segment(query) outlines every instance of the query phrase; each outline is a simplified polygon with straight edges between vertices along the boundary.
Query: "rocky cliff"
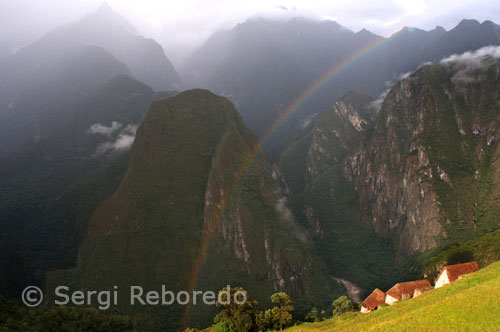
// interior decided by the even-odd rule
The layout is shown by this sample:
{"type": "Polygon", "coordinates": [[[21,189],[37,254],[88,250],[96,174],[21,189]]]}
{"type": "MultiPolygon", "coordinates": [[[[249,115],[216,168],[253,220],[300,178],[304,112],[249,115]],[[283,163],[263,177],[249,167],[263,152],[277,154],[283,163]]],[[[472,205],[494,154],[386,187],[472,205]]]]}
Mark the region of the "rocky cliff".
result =
{"type": "Polygon", "coordinates": [[[496,49],[491,48],[473,53],[452,57],[438,64],[424,66],[413,74],[397,83],[385,99],[373,129],[364,139],[362,144],[351,153],[347,159],[345,169],[348,178],[358,193],[363,216],[367,218],[378,234],[395,238],[398,253],[402,255],[425,251],[447,241],[457,241],[473,234],[498,227],[492,217],[493,203],[497,194],[497,166],[499,127],[499,61],[493,57],[496,49]]]}
{"type": "Polygon", "coordinates": [[[394,257],[391,240],[379,237],[371,225],[363,221],[357,193],[344,175],[343,166],[347,157],[360,143],[365,134],[372,126],[376,111],[371,97],[357,92],[349,92],[321,114],[314,127],[308,134],[296,141],[285,151],[275,169],[274,174],[287,190],[295,213],[314,238],[317,250],[327,265],[332,276],[345,279],[367,290],[381,282],[389,284],[396,278],[397,273],[393,267],[394,257]]]}
{"type": "Polygon", "coordinates": [[[499,92],[499,71],[498,48],[488,47],[478,51],[453,56],[435,64],[425,66],[396,83],[385,98],[378,113],[370,98],[358,93],[349,93],[322,114],[311,131],[293,143],[282,155],[273,173],[289,194],[294,211],[312,234],[319,252],[333,275],[349,280],[362,287],[368,287],[399,278],[406,278],[419,269],[411,258],[422,254],[431,255],[499,228],[498,182],[499,92]]]}

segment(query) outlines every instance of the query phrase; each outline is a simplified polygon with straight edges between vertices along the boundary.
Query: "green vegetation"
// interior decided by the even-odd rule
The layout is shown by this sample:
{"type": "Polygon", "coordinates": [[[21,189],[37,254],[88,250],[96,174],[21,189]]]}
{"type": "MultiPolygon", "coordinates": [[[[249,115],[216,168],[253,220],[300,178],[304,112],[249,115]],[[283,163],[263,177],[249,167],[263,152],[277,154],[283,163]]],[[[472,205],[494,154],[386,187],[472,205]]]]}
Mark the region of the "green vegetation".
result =
{"type": "Polygon", "coordinates": [[[229,295],[222,290],[219,293],[219,297],[217,301],[217,306],[221,309],[214,319],[215,324],[213,330],[223,332],[223,331],[246,332],[253,330],[255,325],[256,307],[257,302],[249,299],[248,292],[239,287],[237,288],[232,288],[229,295]]]}
{"type": "MultiPolygon", "coordinates": [[[[262,311],[257,310],[257,302],[250,299],[247,291],[240,287],[230,289],[229,296],[226,289],[222,289],[219,293],[216,307],[221,309],[214,319],[214,326],[200,331],[221,332],[249,332],[279,330],[292,325],[294,319],[291,313],[294,311],[293,302],[287,294],[283,292],[274,293],[271,297],[271,301],[275,306],[269,309],[262,311]]],[[[200,330],[188,328],[183,332],[194,332],[200,330]]]]}
{"type": "Polygon", "coordinates": [[[317,308],[313,307],[309,313],[305,316],[305,321],[308,322],[319,322],[324,320],[327,318],[327,314],[325,310],[319,311],[317,308]]]}
{"type": "Polygon", "coordinates": [[[307,134],[290,145],[280,158],[279,164],[290,192],[290,204],[300,223],[310,231],[316,244],[316,251],[325,263],[331,275],[348,280],[365,289],[377,287],[388,287],[398,280],[408,278],[408,268],[412,258],[402,260],[396,264],[394,260],[395,254],[393,241],[389,238],[379,237],[364,220],[356,191],[346,178],[343,171],[345,158],[360,142],[362,138],[372,125],[373,109],[368,107],[373,99],[359,92],[349,92],[330,108],[323,112],[312,130],[307,134]]]}
{"type": "Polygon", "coordinates": [[[500,230],[498,230],[461,243],[444,249],[438,248],[425,253],[419,259],[422,269],[422,273],[432,279],[437,277],[441,266],[462,263],[473,261],[477,261],[480,267],[486,266],[496,261],[500,260],[500,230]]]}
{"type": "Polygon", "coordinates": [[[332,303],[333,309],[333,317],[340,316],[349,312],[358,311],[360,310],[359,304],[358,304],[350,299],[346,296],[342,296],[337,299],[332,303]]]}
{"type": "Polygon", "coordinates": [[[40,140],[27,143],[24,147],[0,161],[0,172],[2,179],[0,190],[0,227],[14,254],[21,252],[23,256],[14,261],[11,269],[14,282],[10,284],[9,296],[18,296],[20,290],[33,283],[30,277],[32,271],[38,270],[39,278],[47,269],[74,267],[80,242],[92,213],[101,202],[115,191],[120,183],[128,162],[128,151],[96,156],[97,147],[109,141],[117,139],[118,131],[111,136],[103,135],[88,135],[89,128],[96,123],[109,126],[114,120],[123,126],[140,123],[153,100],[165,94],[155,94],[151,88],[123,74],[112,79],[85,98],[76,98],[64,113],[60,114],[46,127],[41,127],[40,140]]]}
{"type": "Polygon", "coordinates": [[[500,262],[497,262],[475,273],[469,275],[451,284],[435,290],[430,291],[416,298],[400,302],[396,304],[368,314],[354,313],[347,314],[323,322],[311,324],[307,323],[296,326],[287,330],[291,332],[324,331],[340,332],[363,331],[403,331],[407,332],[436,331],[450,332],[455,331],[497,331],[500,324],[500,315],[498,315],[498,298],[500,294],[500,262]]]}
{"type": "Polygon", "coordinates": [[[282,292],[272,294],[271,298],[271,302],[277,306],[259,313],[256,316],[256,324],[259,331],[276,330],[282,330],[283,328],[291,325],[293,321],[292,311],[294,310],[293,302],[287,294],[282,292]]]}
{"type": "MultiPolygon", "coordinates": [[[[497,122],[498,106],[497,100],[492,97],[498,89],[498,61],[488,62],[473,75],[478,75],[481,79],[470,81],[456,81],[455,76],[465,69],[459,64],[452,66],[433,65],[424,67],[414,74],[416,93],[421,103],[425,102],[429,105],[422,112],[423,131],[414,139],[423,146],[430,163],[418,171],[424,182],[430,183],[436,194],[441,216],[440,221],[445,232],[444,236],[437,238],[438,247],[418,256],[419,268],[422,274],[432,278],[436,276],[441,266],[476,260],[482,267],[500,259],[500,252],[498,243],[500,223],[500,183],[498,143],[485,133],[498,132],[499,127],[497,122]]],[[[408,136],[402,133],[402,137],[408,136]]]]}
{"type": "Polygon", "coordinates": [[[114,315],[107,315],[100,313],[95,309],[87,308],[59,307],[54,306],[48,307],[29,308],[13,300],[8,300],[0,295],[0,331],[5,332],[75,332],[131,332],[135,330],[132,320],[126,316],[114,315]]]}
{"type": "MultiPolygon", "coordinates": [[[[72,288],[97,289],[110,289],[115,285],[122,289],[128,289],[130,285],[140,285],[145,289],[157,289],[163,285],[173,292],[217,289],[224,285],[243,285],[264,308],[270,303],[269,298],[278,284],[296,300],[298,315],[305,316],[312,306],[322,307],[331,303],[332,298],[341,294],[343,289],[329,277],[326,269],[315,255],[306,231],[297,225],[288,215],[288,209],[266,168],[266,163],[253,134],[246,128],[242,118],[226,98],[219,97],[206,90],[190,90],[153,104],[139,129],[128,160],[127,170],[117,190],[94,211],[81,246],[78,266],[71,270],[49,272],[47,279],[47,289],[68,282],[72,288]]],[[[203,327],[210,323],[217,312],[215,307],[201,304],[184,306],[134,306],[124,297],[119,299],[118,309],[138,319],[138,328],[153,331],[174,330],[188,326],[203,327]]],[[[221,318],[220,325],[227,323],[221,318]]]]}

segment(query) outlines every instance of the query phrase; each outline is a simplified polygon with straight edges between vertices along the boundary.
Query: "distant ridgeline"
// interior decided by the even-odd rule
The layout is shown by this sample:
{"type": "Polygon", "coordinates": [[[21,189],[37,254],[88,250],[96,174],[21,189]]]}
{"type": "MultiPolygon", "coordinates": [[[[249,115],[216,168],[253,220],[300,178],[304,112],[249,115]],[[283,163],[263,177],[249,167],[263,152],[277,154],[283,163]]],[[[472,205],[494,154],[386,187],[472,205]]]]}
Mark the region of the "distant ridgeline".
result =
{"type": "Polygon", "coordinates": [[[249,127],[263,141],[263,148],[270,161],[275,161],[279,155],[296,137],[304,134],[310,130],[319,112],[329,107],[339,98],[351,90],[359,91],[376,97],[387,88],[387,83],[398,79],[401,74],[412,71],[425,62],[436,61],[453,54],[478,49],[485,46],[500,44],[499,26],[490,21],[480,23],[474,20],[464,20],[449,32],[439,26],[430,31],[407,27],[387,38],[380,37],[364,29],[355,33],[333,21],[315,21],[299,18],[285,22],[262,19],[250,19],[229,30],[216,33],[188,58],[179,72],[186,86],[207,88],[217,94],[226,96],[234,102],[249,127]]]}

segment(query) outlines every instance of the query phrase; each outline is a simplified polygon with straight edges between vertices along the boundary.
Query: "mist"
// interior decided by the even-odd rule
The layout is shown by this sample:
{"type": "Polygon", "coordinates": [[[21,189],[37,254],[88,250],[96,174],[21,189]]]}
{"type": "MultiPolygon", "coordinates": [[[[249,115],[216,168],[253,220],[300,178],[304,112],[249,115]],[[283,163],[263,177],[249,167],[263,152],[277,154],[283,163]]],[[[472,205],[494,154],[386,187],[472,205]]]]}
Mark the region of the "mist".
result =
{"type": "MultiPolygon", "coordinates": [[[[406,26],[411,26],[428,30],[440,25],[447,29],[453,28],[462,18],[473,18],[480,21],[487,20],[497,21],[500,14],[500,3],[491,1],[450,0],[386,1],[379,0],[368,3],[359,0],[353,1],[299,0],[269,1],[265,0],[247,1],[237,1],[226,0],[212,1],[190,0],[185,1],[129,0],[107,0],[109,5],[133,24],[141,35],[153,38],[163,46],[167,55],[178,69],[187,56],[217,30],[228,29],[237,24],[255,16],[283,20],[287,20],[297,16],[321,20],[333,20],[355,32],[364,28],[376,34],[387,37],[406,26]]],[[[49,31],[61,25],[77,20],[84,15],[93,12],[102,4],[102,0],[48,0],[44,1],[32,0],[0,0],[0,19],[2,26],[0,30],[0,53],[12,54],[21,47],[31,43],[49,31]]]]}

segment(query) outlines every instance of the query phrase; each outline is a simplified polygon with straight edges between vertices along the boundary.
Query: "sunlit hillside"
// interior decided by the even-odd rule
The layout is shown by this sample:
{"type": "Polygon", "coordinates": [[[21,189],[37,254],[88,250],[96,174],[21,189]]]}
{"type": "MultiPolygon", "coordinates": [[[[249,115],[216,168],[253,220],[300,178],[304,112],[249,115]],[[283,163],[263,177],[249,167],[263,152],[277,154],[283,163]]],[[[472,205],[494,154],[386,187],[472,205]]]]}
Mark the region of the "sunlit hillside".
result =
{"type": "Polygon", "coordinates": [[[319,323],[308,323],[289,328],[289,332],[316,331],[333,331],[337,332],[348,331],[478,331],[498,331],[500,324],[500,261],[489,266],[454,283],[438,289],[429,291],[421,296],[368,314],[349,314],[319,323]]]}

